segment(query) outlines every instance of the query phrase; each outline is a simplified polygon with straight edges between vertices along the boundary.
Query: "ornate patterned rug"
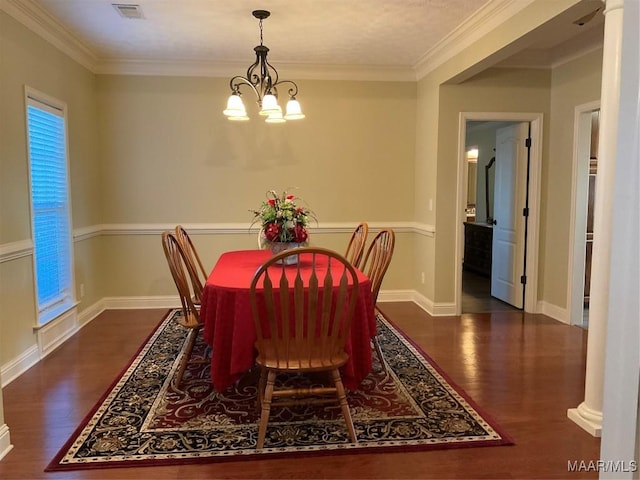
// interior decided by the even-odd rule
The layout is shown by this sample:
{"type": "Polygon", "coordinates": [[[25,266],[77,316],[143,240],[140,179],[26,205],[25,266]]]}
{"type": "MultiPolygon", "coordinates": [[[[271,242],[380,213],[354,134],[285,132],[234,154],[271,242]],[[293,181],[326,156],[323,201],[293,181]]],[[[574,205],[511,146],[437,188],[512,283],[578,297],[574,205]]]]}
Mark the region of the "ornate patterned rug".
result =
{"type": "MultiPolygon", "coordinates": [[[[434,362],[378,312],[379,340],[389,367],[386,373],[377,362],[375,354],[373,370],[357,390],[347,395],[358,439],[358,444],[350,444],[339,406],[280,407],[272,409],[264,450],[255,450],[259,417],[256,401],[257,372],[250,372],[223,393],[216,393],[211,386],[209,363],[191,365],[185,374],[181,393],[170,388],[170,380],[176,372],[180,350],[187,333],[174,319],[182,313],[175,309],[164,319],[142,347],[129,366],[97,404],[48,466],[45,471],[208,462],[227,460],[245,460],[253,455],[268,458],[302,454],[349,454],[418,449],[434,449],[512,444],[511,439],[493,421],[488,418],[460,388],[454,385],[434,362]]],[[[207,346],[202,342],[197,345],[195,354],[207,355],[207,346]]]]}

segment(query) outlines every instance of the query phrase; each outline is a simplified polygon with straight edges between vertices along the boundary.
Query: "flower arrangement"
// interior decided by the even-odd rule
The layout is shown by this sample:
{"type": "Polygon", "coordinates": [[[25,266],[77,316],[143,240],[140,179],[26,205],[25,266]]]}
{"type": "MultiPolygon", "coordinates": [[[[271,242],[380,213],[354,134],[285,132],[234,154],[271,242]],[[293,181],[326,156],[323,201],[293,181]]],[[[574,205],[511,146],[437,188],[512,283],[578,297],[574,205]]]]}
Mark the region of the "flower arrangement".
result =
{"type": "Polygon", "coordinates": [[[298,243],[305,243],[308,238],[307,226],[310,219],[315,219],[315,215],[311,210],[297,205],[296,202],[301,199],[284,191],[280,194],[272,190],[267,192],[267,198],[262,204],[259,210],[249,210],[255,215],[251,225],[260,222],[263,229],[264,236],[269,242],[298,243]]]}

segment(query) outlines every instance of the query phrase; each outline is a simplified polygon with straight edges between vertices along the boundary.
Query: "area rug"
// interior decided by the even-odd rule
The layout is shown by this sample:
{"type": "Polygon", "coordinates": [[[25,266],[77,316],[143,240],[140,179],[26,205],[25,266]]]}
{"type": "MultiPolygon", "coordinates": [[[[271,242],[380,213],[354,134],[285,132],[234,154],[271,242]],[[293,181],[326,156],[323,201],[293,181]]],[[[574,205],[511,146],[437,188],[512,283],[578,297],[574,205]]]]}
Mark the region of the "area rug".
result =
{"type": "MultiPolygon", "coordinates": [[[[332,406],[281,407],[272,409],[264,449],[256,451],[259,414],[256,397],[257,372],[249,372],[234,385],[221,393],[214,392],[210,380],[209,363],[192,365],[186,370],[180,392],[171,388],[171,379],[177,370],[179,353],[187,334],[175,319],[182,313],[177,310],[170,312],[146,341],[130,364],[98,403],[47,467],[46,471],[133,466],[168,465],[315,454],[350,454],[482,446],[510,445],[512,441],[465,393],[450,380],[434,362],[381,314],[377,314],[379,340],[389,368],[383,370],[374,355],[374,368],[357,391],[348,392],[348,399],[358,439],[357,445],[350,443],[340,408],[332,406]]],[[[207,346],[201,341],[196,345],[195,355],[208,355],[207,346]]]]}

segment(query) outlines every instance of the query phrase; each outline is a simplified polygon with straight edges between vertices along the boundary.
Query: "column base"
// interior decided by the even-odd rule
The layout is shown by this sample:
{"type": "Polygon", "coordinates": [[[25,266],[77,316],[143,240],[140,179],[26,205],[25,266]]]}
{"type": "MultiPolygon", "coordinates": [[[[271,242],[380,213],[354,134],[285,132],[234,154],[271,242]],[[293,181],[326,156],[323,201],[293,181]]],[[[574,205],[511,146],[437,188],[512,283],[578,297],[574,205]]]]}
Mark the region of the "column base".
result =
{"type": "Polygon", "coordinates": [[[583,401],[577,408],[568,409],[567,414],[568,418],[590,434],[595,437],[601,437],[602,427],[602,413],[594,410],[586,406],[583,401]]]}

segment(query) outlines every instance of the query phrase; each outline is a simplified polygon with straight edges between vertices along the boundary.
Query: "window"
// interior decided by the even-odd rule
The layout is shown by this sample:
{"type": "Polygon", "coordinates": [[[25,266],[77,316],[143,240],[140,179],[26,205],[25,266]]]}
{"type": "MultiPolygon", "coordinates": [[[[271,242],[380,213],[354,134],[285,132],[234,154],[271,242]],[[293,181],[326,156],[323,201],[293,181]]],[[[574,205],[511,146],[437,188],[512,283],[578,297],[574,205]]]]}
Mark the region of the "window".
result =
{"type": "Polygon", "coordinates": [[[34,262],[39,324],[45,324],[73,306],[72,271],[72,256],[68,183],[68,170],[66,136],[66,105],[27,89],[27,121],[31,192],[32,233],[34,246],[34,262]]]}

